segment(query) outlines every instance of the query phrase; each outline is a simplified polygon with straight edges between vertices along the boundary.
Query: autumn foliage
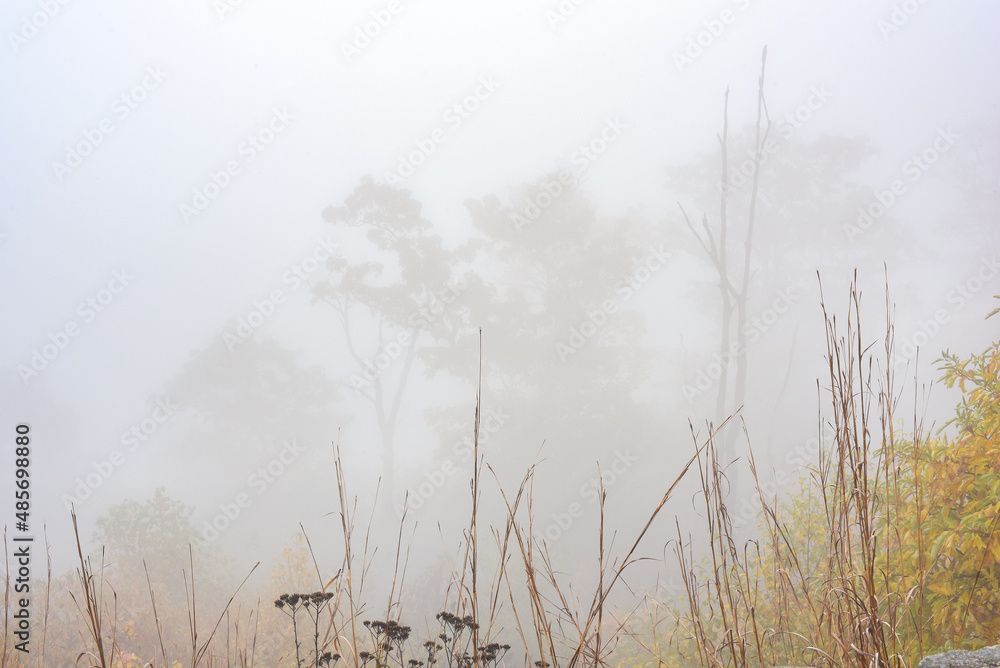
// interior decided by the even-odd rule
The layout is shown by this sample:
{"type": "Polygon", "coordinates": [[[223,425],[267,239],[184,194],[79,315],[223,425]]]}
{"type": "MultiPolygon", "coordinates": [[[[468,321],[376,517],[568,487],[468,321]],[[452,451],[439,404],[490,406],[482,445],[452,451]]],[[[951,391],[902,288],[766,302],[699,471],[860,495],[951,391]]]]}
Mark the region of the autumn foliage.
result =
{"type": "Polygon", "coordinates": [[[958,387],[962,395],[955,417],[945,426],[958,430],[952,437],[942,433],[923,442],[916,438],[898,448],[897,454],[912,483],[900,494],[898,567],[908,588],[914,588],[914,615],[921,620],[923,643],[936,648],[960,648],[969,644],[990,645],[1000,642],[1000,429],[1000,340],[981,353],[964,360],[946,352],[940,361],[944,373],[943,382],[949,388],[958,387]]]}
{"type": "Polygon", "coordinates": [[[893,329],[875,345],[860,332],[859,295],[854,291],[846,322],[827,317],[829,377],[821,384],[827,400],[820,410],[826,436],[818,459],[802,471],[797,492],[782,499],[767,498],[750,448],[746,456],[761,508],[758,534],[738,537],[728,504],[734,504],[727,470],[713,446],[701,462],[700,514],[708,520],[707,532],[684,536],[679,527],[675,545],[684,587],[683,602],[654,600],[647,610],[634,616],[633,635],[618,652],[618,666],[700,665],[721,668],[767,665],[805,665],[829,667],[913,668],[925,656],[954,649],[976,649],[1000,642],[1000,340],[965,360],[947,352],[937,362],[945,388],[961,392],[955,417],[930,435],[918,425],[905,432],[895,415],[903,390],[893,379],[893,329]]]}

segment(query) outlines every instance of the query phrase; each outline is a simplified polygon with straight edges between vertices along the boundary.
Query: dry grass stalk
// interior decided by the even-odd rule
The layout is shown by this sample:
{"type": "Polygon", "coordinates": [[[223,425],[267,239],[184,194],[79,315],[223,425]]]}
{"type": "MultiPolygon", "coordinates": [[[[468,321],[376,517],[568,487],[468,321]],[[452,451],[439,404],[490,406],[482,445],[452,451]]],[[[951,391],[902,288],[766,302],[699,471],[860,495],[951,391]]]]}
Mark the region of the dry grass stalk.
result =
{"type": "MultiPolygon", "coordinates": [[[[96,654],[90,651],[82,651],[76,658],[77,665],[83,656],[89,656],[101,668],[109,668],[110,660],[117,646],[115,627],[113,622],[109,648],[105,648],[104,635],[105,622],[103,614],[104,604],[104,569],[103,552],[99,579],[95,576],[89,559],[83,557],[75,509],[71,509],[71,515],[80,565],[78,573],[84,596],[85,610],[80,610],[80,604],[71,591],[70,595],[84,619],[86,631],[94,645],[96,654]]],[[[115,602],[113,620],[117,613],[117,594],[112,590],[115,602]]]]}
{"type": "MultiPolygon", "coordinates": [[[[896,515],[905,481],[897,452],[894,416],[899,400],[893,377],[893,326],[889,314],[883,348],[886,357],[876,365],[872,344],[865,345],[860,325],[860,293],[853,284],[843,329],[821,301],[826,326],[829,416],[833,442],[811,473],[821,494],[826,557],[817,565],[806,562],[799,553],[790,526],[780,518],[774,502],[765,497],[751,447],[749,462],[761,507],[762,540],[738,545],[724,497],[728,484],[713,442],[700,469],[703,500],[708,520],[709,560],[705,583],[695,577],[690,537],[686,553],[679,525],[676,552],[688,600],[688,611],[677,619],[680,628],[693,640],[701,666],[740,668],[767,664],[796,663],[830,667],[907,668],[909,657],[921,654],[922,601],[917,601],[918,615],[909,614],[920,587],[904,590],[902,558],[891,553],[891,546],[900,544],[901,518],[896,515]]],[[[930,565],[920,562],[916,580],[922,582],[930,565]]]]}

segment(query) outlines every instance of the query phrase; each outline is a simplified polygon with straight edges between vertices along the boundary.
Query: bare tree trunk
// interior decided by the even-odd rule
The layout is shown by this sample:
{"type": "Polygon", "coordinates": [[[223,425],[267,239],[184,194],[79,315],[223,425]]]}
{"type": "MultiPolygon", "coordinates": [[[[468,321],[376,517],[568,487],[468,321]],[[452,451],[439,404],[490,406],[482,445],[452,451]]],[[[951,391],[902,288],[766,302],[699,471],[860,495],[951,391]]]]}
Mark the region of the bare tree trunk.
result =
{"type": "MultiPolygon", "coordinates": [[[[401,405],[416,352],[416,341],[419,331],[414,331],[412,335],[413,342],[407,349],[403,368],[390,404],[387,407],[387,400],[384,396],[380,377],[375,377],[373,403],[382,439],[382,496],[380,505],[384,515],[390,517],[395,494],[394,467],[395,435],[399,422],[401,405]]],[[[382,351],[383,339],[380,327],[378,353],[382,351]]]]}
{"type": "MultiPolygon", "coordinates": [[[[766,104],[764,98],[764,79],[766,60],[766,46],[762,52],[761,70],[758,87],[758,99],[754,149],[755,151],[751,198],[749,206],[742,282],[738,303],[737,333],[739,349],[745,351],[746,345],[747,297],[750,275],[752,246],[759,182],[759,170],[763,147],[770,130],[770,122],[769,117],[762,138],[761,134],[762,122],[766,116],[766,104]]],[[[734,389],[734,409],[738,409],[744,405],[747,374],[747,362],[745,352],[737,361],[736,385],[734,389]]]]}
{"type": "MultiPolygon", "coordinates": [[[[721,151],[720,222],[717,269],[719,273],[721,298],[721,318],[720,359],[721,373],[717,398],[716,424],[720,424],[726,419],[726,398],[728,387],[728,361],[730,353],[730,341],[732,314],[732,302],[733,290],[729,280],[727,245],[728,215],[728,107],[729,88],[725,92],[723,126],[722,133],[719,138],[721,151]]],[[[728,460],[731,454],[728,447],[723,447],[723,459],[728,460]]]]}
{"type": "MultiPolygon", "coordinates": [[[[376,375],[372,381],[372,394],[360,393],[372,403],[382,442],[381,455],[382,460],[381,493],[380,507],[382,512],[387,518],[391,515],[395,490],[394,470],[395,434],[398,426],[400,409],[417,348],[416,340],[419,334],[419,330],[412,332],[412,343],[407,349],[403,368],[390,403],[385,396],[380,375],[376,375]]],[[[361,356],[355,347],[349,319],[350,301],[345,299],[341,302],[327,300],[341,313],[346,342],[350,356],[363,368],[368,363],[361,356]]],[[[384,339],[380,322],[376,355],[382,351],[384,339]]]]}
{"type": "MultiPolygon", "coordinates": [[[[762,51],[761,70],[758,85],[758,102],[754,148],[754,162],[751,193],[744,244],[742,275],[737,287],[730,280],[730,258],[728,253],[729,225],[728,100],[730,90],[726,89],[722,132],[718,137],[720,145],[720,172],[719,229],[716,237],[708,224],[707,214],[702,216],[703,235],[698,233],[685,210],[681,207],[686,223],[714,265],[718,275],[721,301],[719,363],[721,370],[716,401],[716,424],[721,424],[731,415],[743,407],[746,395],[747,375],[746,345],[747,301],[751,272],[753,234],[759,186],[759,172],[764,143],[770,130],[764,95],[764,81],[766,58],[766,45],[762,51]],[[728,367],[731,363],[736,365],[730,404],[730,377],[728,367]]],[[[735,459],[736,430],[728,429],[721,434],[721,464],[725,466],[735,459]]],[[[738,473],[735,468],[728,475],[734,489],[738,484],[738,473]]]]}

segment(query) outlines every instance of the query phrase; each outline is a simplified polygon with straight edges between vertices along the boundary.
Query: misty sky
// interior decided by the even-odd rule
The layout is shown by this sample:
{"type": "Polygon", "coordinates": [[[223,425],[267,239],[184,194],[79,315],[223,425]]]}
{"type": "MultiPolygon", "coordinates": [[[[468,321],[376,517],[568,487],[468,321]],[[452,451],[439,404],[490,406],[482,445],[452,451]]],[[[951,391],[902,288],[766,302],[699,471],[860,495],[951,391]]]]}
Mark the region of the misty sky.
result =
{"type": "MultiPolygon", "coordinates": [[[[287,432],[326,457],[339,426],[345,459],[357,472],[355,491],[369,489],[380,471],[373,412],[344,386],[359,370],[346,353],[336,314],[310,302],[309,289],[325,272],[296,273],[334,248],[356,260],[365,253],[362,241],[323,220],[324,208],[341,205],[367,173],[382,182],[416,153],[420,164],[401,178],[447,245],[457,245],[470,234],[466,199],[513,198],[517,188],[563,169],[572,171],[602,216],[634,213],[651,230],[672,229],[665,239],[690,236],[678,215],[678,200],[701,216],[695,197],[668,187],[667,170],[717,159],[724,95],[728,87],[731,131],[744,131],[755,119],[762,47],[767,46],[765,93],[775,139],[809,143],[828,137],[867,140],[872,151],[843,178],[866,194],[865,206],[898,180],[905,185],[871,233],[852,238],[857,206],[796,220],[796,235],[833,240],[823,287],[830,305],[846,306],[846,286],[857,265],[872,312],[871,337],[884,325],[884,260],[896,309],[897,334],[910,337],[940,309],[947,315],[921,356],[921,381],[937,378],[930,362],[945,348],[966,356],[996,338],[996,322],[983,320],[1000,288],[998,253],[1000,6],[986,0],[842,2],[589,0],[476,2],[421,0],[333,3],[212,0],[132,3],[9,0],[0,11],[4,42],[0,50],[0,244],[3,432],[12,441],[15,424],[28,422],[35,436],[33,525],[47,524],[57,563],[68,567],[68,515],[61,500],[117,448],[130,428],[163,413],[168,385],[194,353],[215,346],[277,289],[283,298],[252,337],[277,340],[339,388],[327,419],[287,432]],[[579,150],[600,136],[604,150],[591,159],[579,150]],[[932,149],[934,163],[915,167],[912,159],[932,149]],[[52,358],[32,364],[47,344],[52,358]]],[[[709,359],[719,309],[711,269],[690,238],[627,306],[647,315],[645,343],[658,357],[642,397],[659,402],[678,449],[660,455],[669,479],[690,442],[686,424],[711,419],[712,401],[685,402],[679,390],[709,359]]],[[[240,489],[260,457],[239,458],[237,446],[184,448],[200,423],[189,414],[165,420],[80,507],[88,534],[99,512],[129,496],[144,498],[158,485],[195,507],[199,526],[240,489]]],[[[814,271],[797,267],[795,310],[761,351],[788,351],[795,331],[794,408],[786,404],[798,440],[815,434],[815,385],[824,349],[814,271]]],[[[327,489],[313,499],[286,480],[254,504],[260,532],[235,525],[227,546],[270,556],[304,520],[316,527],[334,499],[327,489]]],[[[469,386],[437,380],[415,389],[398,443],[399,491],[421,482],[420,467],[435,468],[441,447],[421,417],[435,390],[450,401],[472,401],[469,386]]],[[[760,304],[771,304],[785,266],[759,266],[760,304]]],[[[0,489],[12,489],[12,458],[2,458],[0,489]]],[[[752,382],[764,394],[782,383],[762,372],[752,382]]],[[[761,184],[780,211],[782,183],[761,184]]],[[[465,498],[466,481],[455,478],[446,498],[465,498]]],[[[615,460],[618,444],[580,458],[615,460]]],[[[761,234],[777,245],[784,234],[764,221],[761,234]]],[[[954,396],[944,397],[934,420],[947,419],[954,396]]],[[[245,424],[251,432],[263,415],[247,412],[245,424]]],[[[566,480],[567,494],[576,496],[580,481],[566,480]]]]}

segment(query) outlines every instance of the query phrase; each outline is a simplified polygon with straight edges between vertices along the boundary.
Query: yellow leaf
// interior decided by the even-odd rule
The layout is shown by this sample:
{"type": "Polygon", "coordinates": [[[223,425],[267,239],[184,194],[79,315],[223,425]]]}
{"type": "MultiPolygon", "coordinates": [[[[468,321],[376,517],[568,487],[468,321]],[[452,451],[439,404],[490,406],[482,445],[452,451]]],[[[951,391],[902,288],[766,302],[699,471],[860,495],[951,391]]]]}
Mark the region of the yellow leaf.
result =
{"type": "Polygon", "coordinates": [[[953,594],[953,589],[948,582],[935,582],[928,585],[928,589],[933,592],[949,597],[953,594]]]}

